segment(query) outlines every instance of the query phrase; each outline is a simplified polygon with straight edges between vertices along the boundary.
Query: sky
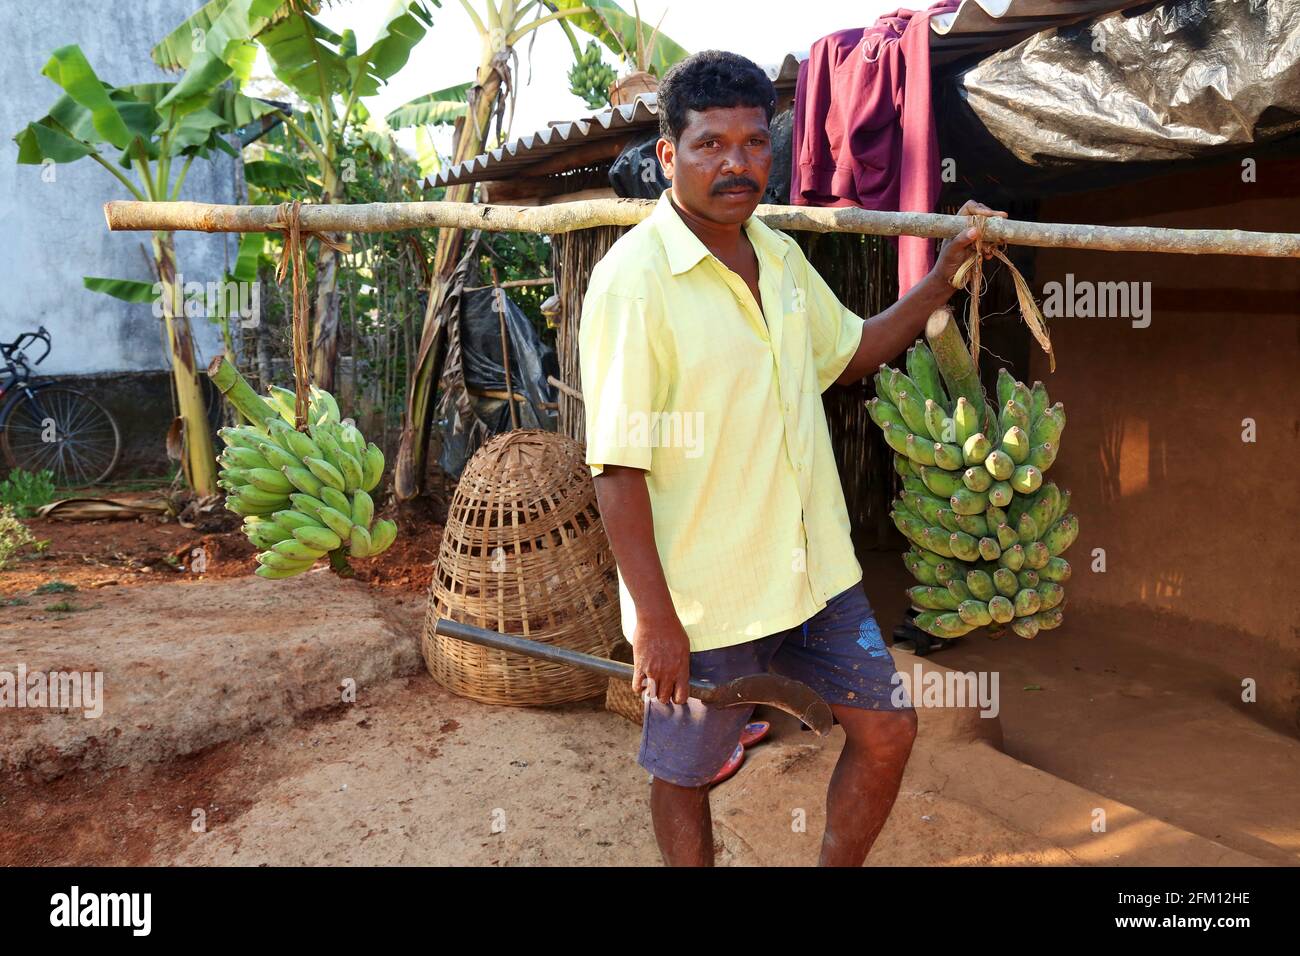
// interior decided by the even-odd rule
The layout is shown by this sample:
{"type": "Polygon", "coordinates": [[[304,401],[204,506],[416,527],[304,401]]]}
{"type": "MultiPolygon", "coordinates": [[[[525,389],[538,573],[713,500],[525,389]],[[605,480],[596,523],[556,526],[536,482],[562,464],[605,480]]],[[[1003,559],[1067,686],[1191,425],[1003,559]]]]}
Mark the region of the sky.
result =
{"type": "MultiPolygon", "coordinates": [[[[662,16],[661,30],[690,52],[717,47],[741,53],[763,66],[779,64],[787,53],[805,54],[815,40],[837,30],[868,25],[879,15],[903,7],[899,0],[735,0],[638,0],[642,19],[652,25],[662,16]]],[[[478,33],[459,0],[442,0],[441,8],[429,4],[434,24],[402,71],[379,94],[366,100],[368,109],[381,115],[423,94],[472,79],[479,59],[478,33]]],[[[572,47],[557,23],[545,23],[518,45],[517,95],[511,133],[512,139],[545,128],[549,122],[591,115],[592,109],[568,91],[567,73],[573,61],[572,47]]],[[[391,11],[389,0],[354,0],[322,9],[320,19],[336,32],[348,26],[355,31],[362,50],[375,36],[391,11]]],[[[449,132],[435,139],[444,156],[451,149],[449,132]]],[[[404,149],[414,152],[413,133],[396,137],[404,149]]],[[[618,70],[617,58],[607,51],[605,61],[618,70]]],[[[482,16],[484,0],[468,0],[482,16]]],[[[587,35],[575,30],[580,45],[585,46],[587,35]]],[[[632,0],[622,0],[623,8],[631,12],[632,0]]],[[[913,6],[922,8],[929,4],[923,0],[913,6]]],[[[270,72],[263,61],[259,72],[270,72]]]]}

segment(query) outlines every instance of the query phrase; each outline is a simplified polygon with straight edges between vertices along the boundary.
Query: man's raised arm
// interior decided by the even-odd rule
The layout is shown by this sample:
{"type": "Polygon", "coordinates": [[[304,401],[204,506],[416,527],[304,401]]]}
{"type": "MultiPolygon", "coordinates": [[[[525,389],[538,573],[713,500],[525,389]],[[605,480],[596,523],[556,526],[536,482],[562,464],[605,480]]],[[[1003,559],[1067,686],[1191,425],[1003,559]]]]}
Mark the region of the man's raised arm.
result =
{"type": "MultiPolygon", "coordinates": [[[[969,248],[978,234],[973,227],[944,242],[934,266],[925,278],[892,305],[863,323],[861,341],[856,352],[841,375],[836,380],[836,384],[852,384],[875,372],[878,367],[902,353],[921,333],[929,316],[948,301],[954,291],[951,281],[960,265],[969,255],[969,248]]],[[[961,207],[957,215],[1006,217],[1006,212],[993,210],[971,199],[961,207]]]]}

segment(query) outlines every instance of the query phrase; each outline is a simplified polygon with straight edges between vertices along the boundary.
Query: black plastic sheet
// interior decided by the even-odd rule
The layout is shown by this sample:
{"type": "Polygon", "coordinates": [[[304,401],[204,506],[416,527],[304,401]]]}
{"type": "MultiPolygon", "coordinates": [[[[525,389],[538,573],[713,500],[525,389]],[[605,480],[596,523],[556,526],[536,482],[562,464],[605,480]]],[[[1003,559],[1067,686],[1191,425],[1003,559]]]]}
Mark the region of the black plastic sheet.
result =
{"type": "MultiPolygon", "coordinates": [[[[611,187],[620,198],[657,199],[670,185],[657,159],[656,149],[659,133],[655,131],[628,143],[612,164],[608,174],[611,187]]],[[[788,204],[791,174],[793,113],[790,109],[774,115],[770,126],[771,134],[772,166],[762,203],[788,204]]]]}
{"type": "MultiPolygon", "coordinates": [[[[466,390],[506,392],[506,380],[501,337],[501,317],[504,313],[509,352],[512,391],[525,399],[514,403],[520,428],[556,429],[555,412],[542,405],[556,402],[555,388],[547,381],[548,375],[560,377],[554,349],[542,341],[530,318],[503,291],[483,288],[461,291],[458,313],[459,364],[466,390]]],[[[463,412],[448,407],[446,417],[438,420],[443,442],[438,464],[448,475],[457,479],[470,456],[487,438],[513,429],[510,409],[506,399],[468,394],[468,408],[475,422],[464,422],[463,412]]]]}
{"type": "Polygon", "coordinates": [[[657,158],[656,149],[659,133],[655,131],[628,143],[618,155],[611,166],[608,175],[610,186],[620,198],[658,199],[664,190],[669,188],[670,182],[665,176],[657,158]]]}

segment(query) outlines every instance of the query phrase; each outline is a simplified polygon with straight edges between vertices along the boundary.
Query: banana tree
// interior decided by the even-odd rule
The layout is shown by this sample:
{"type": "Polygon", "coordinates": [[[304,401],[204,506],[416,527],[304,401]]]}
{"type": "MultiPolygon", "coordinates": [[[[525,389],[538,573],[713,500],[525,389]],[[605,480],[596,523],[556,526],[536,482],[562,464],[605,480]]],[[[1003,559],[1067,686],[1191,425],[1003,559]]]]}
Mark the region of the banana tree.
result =
{"type": "MultiPolygon", "coordinates": [[[[493,117],[498,138],[503,141],[509,134],[504,125],[505,93],[513,88],[512,62],[515,46],[533,30],[554,20],[563,26],[576,52],[577,46],[568,25],[572,23],[616,52],[635,44],[637,20],[611,0],[481,0],[482,15],[469,0],[460,0],[480,38],[480,59],[474,82],[424,95],[387,115],[391,128],[457,121],[451,163],[460,164],[479,154],[490,140],[493,117]]],[[[442,305],[459,257],[462,234],[459,230],[445,229],[439,231],[430,291],[419,349],[407,398],[407,413],[395,469],[395,490],[401,500],[416,496],[425,465],[435,369],[442,340],[442,305]]],[[[666,64],[686,54],[679,45],[661,34],[654,50],[655,63],[666,64]]],[[[473,184],[448,186],[445,198],[449,201],[470,201],[473,184]]]]}
{"type": "MultiPolygon", "coordinates": [[[[178,199],[188,171],[196,158],[208,158],[217,150],[236,155],[223,136],[268,113],[273,107],[211,83],[205,86],[188,73],[180,84],[154,83],[116,88],[100,80],[78,45],[69,45],[54,51],[41,73],[65,91],[46,116],[29,124],[15,136],[20,164],[70,163],[87,157],[100,165],[138,201],[173,201],[178,199]],[[173,95],[183,83],[187,89],[183,98],[173,95]]],[[[183,439],[182,466],[189,487],[199,494],[217,493],[215,458],[200,384],[189,317],[179,286],[172,232],[154,232],[150,238],[159,284],[87,276],[86,287],[132,302],[152,301],[165,324],[183,439]]]]}
{"type": "MultiPolygon", "coordinates": [[[[350,29],[336,34],[313,16],[321,4],[304,0],[212,0],[157,45],[152,54],[161,67],[183,66],[246,81],[251,64],[250,50],[265,49],[274,75],[304,102],[306,117],[301,123],[288,114],[281,115],[285,125],[320,167],[320,190],[315,201],[326,205],[343,202],[344,184],[353,172],[339,163],[340,148],[346,137],[361,130],[369,116],[360,100],[373,95],[406,64],[413,49],[433,22],[426,2],[395,0],[375,41],[359,52],[355,35],[350,29]],[[203,43],[186,45],[186,37],[200,37],[203,43]]],[[[339,339],[338,252],[323,244],[317,253],[314,302],[315,326],[312,345],[312,379],[320,388],[333,391],[339,339]]]]}

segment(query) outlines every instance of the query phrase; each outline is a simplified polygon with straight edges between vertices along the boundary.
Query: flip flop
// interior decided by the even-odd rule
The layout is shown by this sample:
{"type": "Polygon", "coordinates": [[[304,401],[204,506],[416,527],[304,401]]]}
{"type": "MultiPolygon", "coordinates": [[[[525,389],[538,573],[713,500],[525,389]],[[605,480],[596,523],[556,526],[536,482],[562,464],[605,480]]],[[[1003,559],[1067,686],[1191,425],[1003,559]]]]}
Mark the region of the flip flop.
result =
{"type": "Polygon", "coordinates": [[[721,783],[736,773],[744,761],[744,747],[738,743],[734,751],[710,782],[710,786],[721,783]]]}
{"type": "Polygon", "coordinates": [[[763,720],[756,720],[746,724],[739,739],[742,747],[750,747],[765,739],[770,731],[771,725],[769,721],[763,720]]]}

